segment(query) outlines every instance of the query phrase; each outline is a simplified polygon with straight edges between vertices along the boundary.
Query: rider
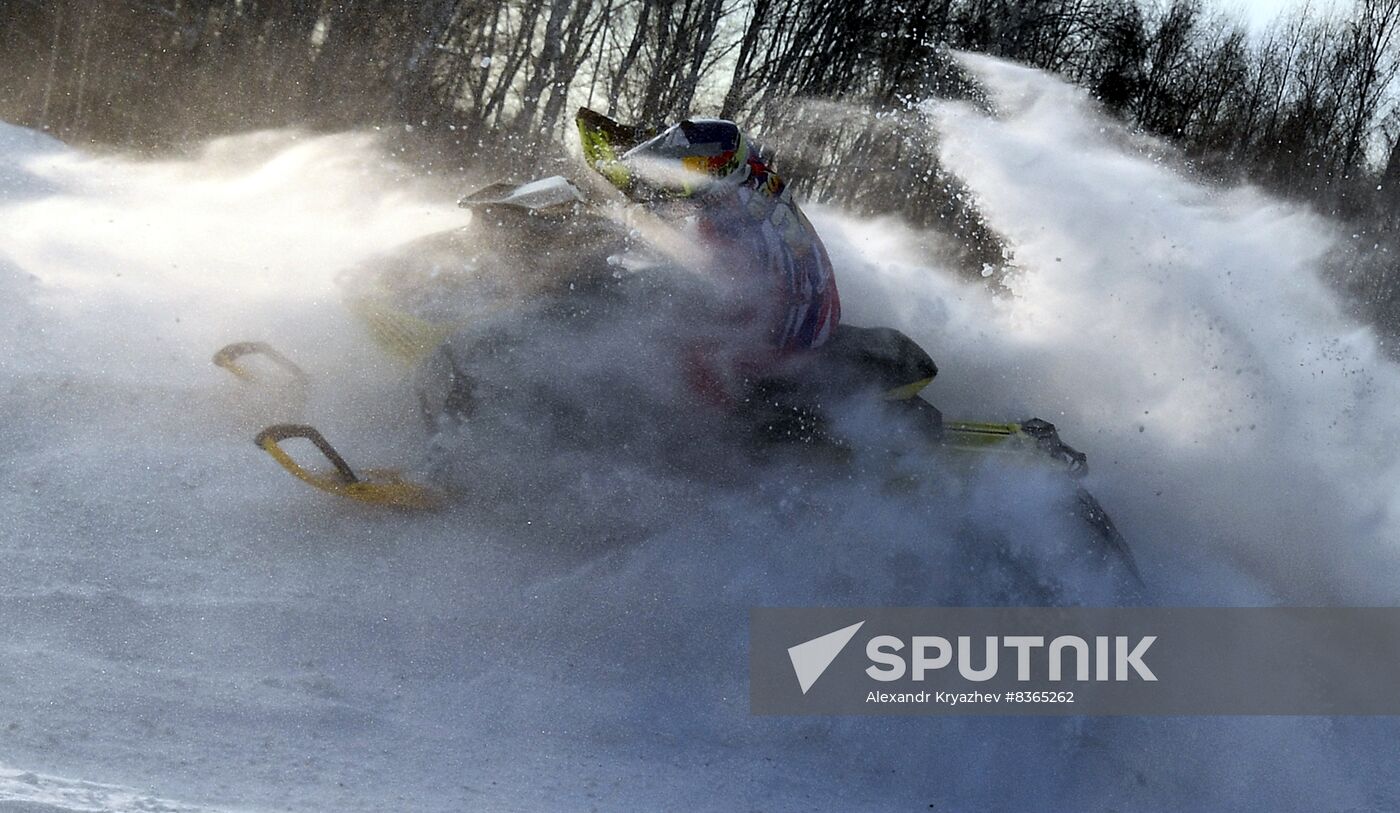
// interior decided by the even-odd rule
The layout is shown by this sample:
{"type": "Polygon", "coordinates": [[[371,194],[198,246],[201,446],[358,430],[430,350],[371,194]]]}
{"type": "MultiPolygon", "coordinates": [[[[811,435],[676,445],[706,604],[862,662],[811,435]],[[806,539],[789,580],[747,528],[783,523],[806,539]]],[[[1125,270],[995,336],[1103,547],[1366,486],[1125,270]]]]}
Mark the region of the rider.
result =
{"type": "Polygon", "coordinates": [[[792,199],[790,187],[766,165],[758,150],[734,122],[718,119],[690,118],[673,125],[618,156],[594,137],[600,128],[622,129],[614,122],[585,109],[578,114],[585,155],[592,167],[631,199],[644,204],[653,213],[694,235],[705,270],[722,283],[729,330],[753,331],[754,341],[731,342],[727,352],[715,340],[696,347],[688,366],[692,381],[710,396],[737,397],[743,385],[734,379],[758,379],[828,341],[840,320],[840,303],[831,262],[817,233],[792,199]]]}

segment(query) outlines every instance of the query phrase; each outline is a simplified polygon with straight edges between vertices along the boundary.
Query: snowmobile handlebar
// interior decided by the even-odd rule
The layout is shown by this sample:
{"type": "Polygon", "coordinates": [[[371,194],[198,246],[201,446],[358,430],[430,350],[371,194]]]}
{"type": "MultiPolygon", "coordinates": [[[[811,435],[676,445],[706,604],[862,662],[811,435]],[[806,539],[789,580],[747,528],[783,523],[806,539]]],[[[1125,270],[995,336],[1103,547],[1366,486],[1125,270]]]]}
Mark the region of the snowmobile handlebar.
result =
{"type": "Polygon", "coordinates": [[[1022,431],[1035,440],[1041,451],[1064,464],[1071,475],[1079,479],[1088,474],[1087,456],[1062,441],[1055,426],[1047,421],[1037,418],[1032,418],[1020,424],[1022,431]]]}

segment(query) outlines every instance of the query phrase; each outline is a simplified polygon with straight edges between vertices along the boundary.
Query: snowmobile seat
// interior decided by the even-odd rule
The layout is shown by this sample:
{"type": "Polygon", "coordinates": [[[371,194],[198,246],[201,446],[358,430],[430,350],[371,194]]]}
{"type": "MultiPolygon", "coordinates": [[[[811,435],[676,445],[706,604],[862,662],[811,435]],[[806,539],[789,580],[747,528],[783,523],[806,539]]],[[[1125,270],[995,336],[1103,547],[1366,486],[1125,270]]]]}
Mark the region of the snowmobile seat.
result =
{"type": "Polygon", "coordinates": [[[826,386],[837,392],[855,392],[861,390],[878,389],[887,400],[904,400],[912,398],[925,388],[937,374],[937,368],[931,357],[914,341],[898,330],[884,327],[866,328],[841,323],[826,343],[817,350],[817,362],[822,368],[820,375],[826,386]]]}
{"type": "Polygon", "coordinates": [[[752,383],[744,405],[755,428],[755,437],[763,443],[823,440],[841,442],[829,432],[823,406],[829,401],[862,394],[875,395],[898,404],[908,412],[932,439],[942,436],[942,412],[917,395],[938,373],[933,360],[919,345],[899,331],[889,328],[867,328],[841,324],[827,341],[804,361],[805,371],[801,376],[761,379],[752,383]]]}

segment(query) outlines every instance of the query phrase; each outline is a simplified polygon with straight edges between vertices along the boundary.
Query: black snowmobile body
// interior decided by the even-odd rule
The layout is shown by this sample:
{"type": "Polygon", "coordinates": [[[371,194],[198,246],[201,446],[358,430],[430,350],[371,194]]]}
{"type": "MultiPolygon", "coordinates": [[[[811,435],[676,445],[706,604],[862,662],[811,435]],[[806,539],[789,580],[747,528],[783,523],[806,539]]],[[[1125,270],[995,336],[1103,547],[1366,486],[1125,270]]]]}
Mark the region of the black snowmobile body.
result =
{"type": "MultiPolygon", "coordinates": [[[[662,264],[628,255],[636,234],[613,217],[589,209],[576,189],[560,177],[516,187],[496,184],[461,200],[477,214],[477,239],[501,261],[542,272],[529,301],[519,301],[504,318],[487,317],[457,330],[425,357],[417,375],[417,393],[424,418],[435,431],[470,420],[483,405],[516,396],[524,399],[510,408],[547,408],[554,416],[541,418],[539,430],[571,435],[587,419],[567,407],[568,394],[538,383],[554,374],[516,376],[538,361],[558,371],[558,357],[603,335],[595,332],[648,313],[665,322],[667,309],[689,302],[685,276],[662,264]],[[557,339],[551,349],[538,346],[534,337],[553,331],[557,339]],[[522,381],[536,381],[534,390],[522,392],[522,381]]],[[[748,381],[744,397],[730,410],[729,428],[749,439],[754,450],[822,447],[836,460],[848,442],[830,419],[829,408],[857,397],[878,403],[891,422],[914,434],[932,454],[969,465],[992,458],[1059,470],[1076,482],[1087,473],[1086,456],[1064,443],[1053,425],[1037,418],[1011,424],[950,420],[920,394],[938,374],[936,363],[922,347],[897,329],[841,324],[825,344],[802,359],[802,376],[748,381]]],[[[1071,508],[1096,554],[1136,582],[1141,581],[1127,544],[1097,500],[1075,482],[1071,508]]],[[[601,397],[634,402],[651,397],[646,393],[626,391],[628,376],[600,384],[601,397]]]]}

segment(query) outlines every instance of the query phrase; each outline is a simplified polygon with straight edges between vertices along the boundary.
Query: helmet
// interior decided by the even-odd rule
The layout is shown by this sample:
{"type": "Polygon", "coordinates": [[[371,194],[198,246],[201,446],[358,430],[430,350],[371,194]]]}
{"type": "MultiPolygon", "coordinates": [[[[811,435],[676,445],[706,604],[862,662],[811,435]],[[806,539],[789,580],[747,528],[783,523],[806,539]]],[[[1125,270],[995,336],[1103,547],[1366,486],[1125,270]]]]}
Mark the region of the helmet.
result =
{"type": "Polygon", "coordinates": [[[733,122],[719,119],[687,119],[666,129],[659,134],[625,152],[618,160],[595,163],[595,169],[630,196],[636,198],[686,198],[722,187],[737,187],[749,178],[752,153],[748,140],[733,122]]]}

